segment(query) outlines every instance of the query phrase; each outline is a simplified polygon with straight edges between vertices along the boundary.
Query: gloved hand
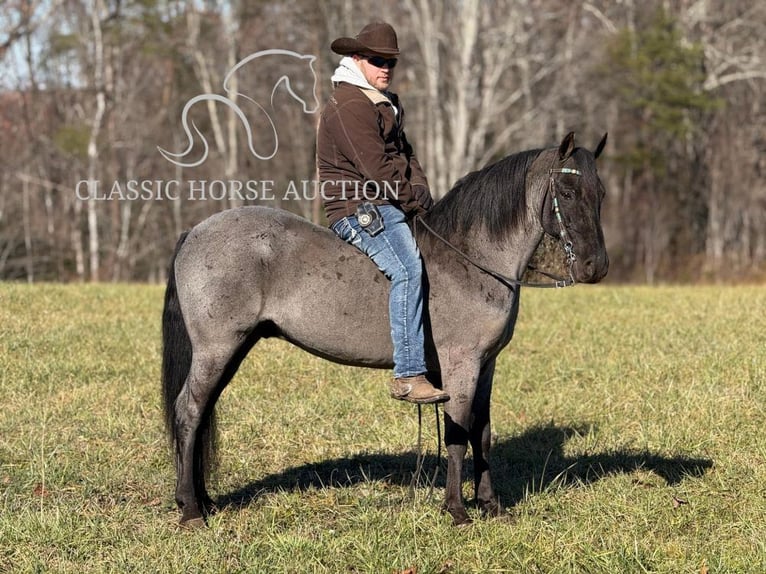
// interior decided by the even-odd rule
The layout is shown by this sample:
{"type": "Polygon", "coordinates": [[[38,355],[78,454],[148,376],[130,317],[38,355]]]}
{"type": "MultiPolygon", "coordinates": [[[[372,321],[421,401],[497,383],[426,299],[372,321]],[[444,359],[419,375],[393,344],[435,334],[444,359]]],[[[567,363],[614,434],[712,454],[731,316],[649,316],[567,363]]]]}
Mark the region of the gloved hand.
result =
{"type": "Polygon", "coordinates": [[[432,207],[434,203],[428,187],[421,184],[417,184],[412,187],[415,198],[422,209],[423,213],[429,211],[432,207]]]}

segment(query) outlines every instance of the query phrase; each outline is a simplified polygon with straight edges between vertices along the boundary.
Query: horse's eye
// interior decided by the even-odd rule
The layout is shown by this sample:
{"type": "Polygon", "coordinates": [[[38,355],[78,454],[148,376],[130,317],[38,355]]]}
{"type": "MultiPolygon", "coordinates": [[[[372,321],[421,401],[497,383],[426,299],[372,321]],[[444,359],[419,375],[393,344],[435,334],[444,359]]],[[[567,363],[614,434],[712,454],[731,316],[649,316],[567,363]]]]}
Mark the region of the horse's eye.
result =
{"type": "Polygon", "coordinates": [[[575,195],[575,190],[569,187],[562,187],[560,190],[562,197],[568,200],[574,199],[575,195]]]}

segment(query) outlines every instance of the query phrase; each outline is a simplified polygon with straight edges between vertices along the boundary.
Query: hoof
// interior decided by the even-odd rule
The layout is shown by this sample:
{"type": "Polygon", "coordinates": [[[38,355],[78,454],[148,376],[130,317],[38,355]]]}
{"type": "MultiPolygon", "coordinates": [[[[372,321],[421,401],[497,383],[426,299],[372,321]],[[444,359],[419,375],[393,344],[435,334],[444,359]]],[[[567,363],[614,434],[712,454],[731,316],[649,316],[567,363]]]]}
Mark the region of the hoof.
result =
{"type": "Polygon", "coordinates": [[[509,523],[514,522],[515,517],[509,510],[500,505],[500,503],[496,501],[492,501],[484,504],[480,504],[481,512],[482,517],[496,520],[500,522],[509,523]]]}
{"type": "Polygon", "coordinates": [[[453,517],[453,526],[460,528],[464,528],[469,526],[473,524],[473,520],[467,516],[462,518],[453,517]]]}
{"type": "Polygon", "coordinates": [[[185,519],[182,518],[179,524],[180,528],[191,531],[198,530],[206,528],[205,520],[201,517],[195,517],[197,518],[185,519]]]}
{"type": "Polygon", "coordinates": [[[454,510],[447,508],[443,508],[443,511],[448,513],[452,516],[453,522],[453,526],[463,527],[469,525],[473,523],[472,519],[469,517],[464,508],[463,507],[454,510]]]}
{"type": "Polygon", "coordinates": [[[206,496],[201,499],[199,504],[204,516],[210,516],[216,514],[220,510],[212,498],[206,496]]]}
{"type": "Polygon", "coordinates": [[[487,502],[489,503],[480,504],[481,512],[483,517],[501,518],[507,514],[506,510],[502,508],[502,506],[496,502],[487,502]]]}
{"type": "Polygon", "coordinates": [[[494,520],[500,523],[505,524],[517,524],[517,516],[507,511],[503,511],[502,513],[494,517],[494,520]]]}

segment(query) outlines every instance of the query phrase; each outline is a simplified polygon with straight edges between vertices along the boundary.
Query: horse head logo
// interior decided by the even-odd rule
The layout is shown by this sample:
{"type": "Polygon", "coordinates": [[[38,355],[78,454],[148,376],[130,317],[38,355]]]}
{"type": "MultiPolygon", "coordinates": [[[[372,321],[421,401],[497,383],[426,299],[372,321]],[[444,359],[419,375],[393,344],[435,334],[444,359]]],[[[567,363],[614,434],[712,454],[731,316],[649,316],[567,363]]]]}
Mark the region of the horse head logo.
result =
{"type": "Polygon", "coordinates": [[[206,138],[188,116],[191,109],[196,103],[210,101],[219,102],[227,106],[236,114],[245,130],[250,154],[261,160],[269,160],[277,154],[279,142],[276,127],[272,118],[268,111],[252,97],[231,88],[231,79],[241,68],[265,56],[286,56],[306,65],[311,73],[310,93],[302,95],[296,94],[296,87],[306,85],[298,81],[291,82],[290,76],[283,74],[274,83],[271,93],[270,104],[273,109],[274,94],[283,85],[292,98],[302,104],[304,114],[312,114],[317,112],[320,105],[316,93],[317,76],[314,68],[315,56],[302,54],[288,50],[276,49],[268,49],[251,54],[235,65],[227,74],[222,84],[226,95],[212,94],[200,94],[187,101],[182,112],[182,124],[188,143],[186,149],[179,153],[172,153],[158,146],[159,151],[165,159],[180,167],[197,167],[207,159],[209,148],[206,138]],[[273,137],[273,146],[270,152],[264,155],[257,152],[254,147],[251,123],[239,105],[233,100],[241,98],[253,104],[263,115],[273,137]],[[203,154],[197,160],[186,160],[187,156],[192,152],[195,146],[195,138],[189,126],[189,121],[203,147],[203,154]]]}

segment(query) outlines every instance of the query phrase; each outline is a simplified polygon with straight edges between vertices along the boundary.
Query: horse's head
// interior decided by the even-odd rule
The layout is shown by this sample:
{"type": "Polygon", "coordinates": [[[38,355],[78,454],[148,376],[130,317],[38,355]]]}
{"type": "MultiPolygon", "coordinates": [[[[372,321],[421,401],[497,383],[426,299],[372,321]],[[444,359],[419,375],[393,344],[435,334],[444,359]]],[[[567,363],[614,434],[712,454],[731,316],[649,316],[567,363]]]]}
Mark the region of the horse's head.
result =
{"type": "Polygon", "coordinates": [[[597,173],[595,161],[605,146],[607,135],[603,136],[594,152],[575,147],[573,131],[564,138],[556,153],[552,164],[548,164],[549,174],[546,185],[546,192],[541,215],[541,223],[546,233],[562,241],[570,259],[572,276],[577,282],[596,283],[607,274],[609,262],[600,220],[600,212],[605,193],[605,189],[597,173]]]}

